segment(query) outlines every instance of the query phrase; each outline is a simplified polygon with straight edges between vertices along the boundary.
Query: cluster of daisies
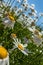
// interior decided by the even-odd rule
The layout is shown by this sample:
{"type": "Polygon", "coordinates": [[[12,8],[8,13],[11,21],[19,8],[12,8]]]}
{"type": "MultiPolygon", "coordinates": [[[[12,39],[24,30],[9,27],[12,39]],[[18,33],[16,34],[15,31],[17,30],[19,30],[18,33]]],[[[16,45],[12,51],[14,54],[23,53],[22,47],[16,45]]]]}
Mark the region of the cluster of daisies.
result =
{"type": "MultiPolygon", "coordinates": [[[[37,11],[35,10],[35,5],[34,4],[31,4],[32,5],[28,4],[28,1],[27,0],[18,0],[15,2],[15,0],[12,1],[12,0],[9,0],[9,1],[5,2],[4,1],[2,2],[0,1],[0,3],[1,5],[0,5],[0,16],[2,18],[2,20],[3,21],[2,24],[4,24],[5,25],[5,28],[8,27],[13,29],[14,28],[14,25],[16,21],[22,24],[23,27],[27,27],[28,30],[31,31],[33,35],[32,35],[32,39],[34,43],[39,46],[40,45],[43,46],[42,42],[43,42],[43,37],[42,36],[43,36],[43,31],[40,32],[39,30],[36,29],[35,23],[37,23],[38,20],[39,20],[40,17],[43,16],[43,13],[40,13],[39,15],[37,15],[37,11]],[[13,4],[14,4],[14,2],[15,2],[15,4],[19,4],[17,6],[15,5],[14,7],[13,4]],[[14,11],[14,14],[12,15],[12,13],[11,14],[12,10],[14,11]],[[15,19],[15,16],[19,17],[17,19],[15,19]],[[6,3],[8,3],[6,4],[6,3]],[[10,7],[8,8],[8,7],[10,7]],[[7,9],[9,9],[7,10],[7,9]],[[3,16],[3,15],[5,15],[3,16]]],[[[28,53],[33,53],[34,52],[28,51],[28,49],[25,48],[28,46],[28,44],[23,44],[21,43],[21,39],[18,39],[17,37],[16,34],[13,33],[11,34],[11,37],[14,40],[13,43],[15,45],[14,48],[10,50],[13,50],[17,48],[24,54],[26,55],[28,55],[28,53]]],[[[5,58],[5,60],[0,60],[0,65],[6,65],[6,64],[9,65],[9,61],[8,60],[9,59],[9,55],[6,50],[6,52],[3,52],[4,50],[3,47],[0,46],[0,51],[1,51],[0,55],[3,56],[3,54],[1,55],[2,52],[5,54],[7,53],[7,58],[4,57],[5,58]],[[2,63],[1,61],[4,61],[3,64],[2,63]],[[1,51],[1,49],[3,50],[1,51]],[[8,63],[8,64],[7,63],[8,63]]],[[[38,51],[37,49],[36,51],[38,51]]],[[[39,51],[42,52],[42,51],[39,51]]],[[[5,56],[6,56],[6,55],[5,56]]]]}

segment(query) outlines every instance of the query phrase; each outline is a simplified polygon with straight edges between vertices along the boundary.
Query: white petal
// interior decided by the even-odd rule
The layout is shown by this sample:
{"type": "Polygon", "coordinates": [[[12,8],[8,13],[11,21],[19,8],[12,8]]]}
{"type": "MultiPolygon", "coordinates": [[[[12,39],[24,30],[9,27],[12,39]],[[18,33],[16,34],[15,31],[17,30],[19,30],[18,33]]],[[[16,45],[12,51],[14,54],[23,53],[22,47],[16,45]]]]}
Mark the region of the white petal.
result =
{"type": "Polygon", "coordinates": [[[8,20],[3,21],[6,23],[7,23],[10,21],[8,20]]]}
{"type": "Polygon", "coordinates": [[[21,42],[21,40],[19,39],[20,44],[21,42]]]}
{"type": "Polygon", "coordinates": [[[30,5],[33,7],[35,7],[35,5],[33,4],[30,5]]]}
{"type": "Polygon", "coordinates": [[[27,44],[22,45],[25,47],[27,47],[27,44]]]}
{"type": "Polygon", "coordinates": [[[17,47],[18,46],[13,46],[13,49],[10,50],[13,50],[17,48],[17,47]]]}
{"type": "Polygon", "coordinates": [[[32,33],[33,31],[33,29],[29,27],[29,29],[32,33]]]}
{"type": "Polygon", "coordinates": [[[9,55],[4,59],[0,59],[0,65],[9,65],[9,55]]]}
{"type": "Polygon", "coordinates": [[[14,37],[13,39],[16,44],[16,39],[14,37]]]}
{"type": "Polygon", "coordinates": [[[16,42],[19,42],[18,38],[17,40],[16,38],[16,42]]]}
{"type": "Polygon", "coordinates": [[[7,65],[9,65],[9,57],[8,55],[6,62],[7,65]]]}
{"type": "Polygon", "coordinates": [[[36,9],[35,12],[36,13],[37,13],[36,9]]]}
{"type": "Polygon", "coordinates": [[[21,50],[22,53],[28,56],[28,53],[24,52],[26,51],[21,50]]]}
{"type": "Polygon", "coordinates": [[[14,43],[16,47],[18,47],[18,43],[12,42],[14,43]]]}

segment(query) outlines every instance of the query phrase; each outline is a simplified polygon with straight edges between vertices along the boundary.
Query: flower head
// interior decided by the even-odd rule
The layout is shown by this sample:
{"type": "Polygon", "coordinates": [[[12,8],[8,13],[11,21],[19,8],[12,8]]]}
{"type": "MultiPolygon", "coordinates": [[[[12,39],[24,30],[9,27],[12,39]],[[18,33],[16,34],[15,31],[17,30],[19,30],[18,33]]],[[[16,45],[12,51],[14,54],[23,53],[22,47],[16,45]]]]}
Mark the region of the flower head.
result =
{"type": "Polygon", "coordinates": [[[33,40],[35,44],[39,46],[40,45],[42,45],[42,41],[43,41],[41,37],[37,35],[33,35],[33,40]]]}
{"type": "Polygon", "coordinates": [[[12,16],[12,14],[8,12],[7,14],[6,14],[8,18],[12,21],[15,21],[14,16],[12,16]]]}
{"type": "Polygon", "coordinates": [[[39,16],[43,16],[43,13],[39,13],[39,16]]]}
{"type": "Polygon", "coordinates": [[[12,33],[11,36],[12,38],[16,38],[17,37],[16,34],[12,33]]]}
{"type": "Polygon", "coordinates": [[[16,1],[20,3],[22,1],[18,0],[16,1]]]}
{"type": "Polygon", "coordinates": [[[28,52],[25,51],[26,48],[25,48],[23,44],[22,45],[20,41],[22,40],[14,39],[14,42],[13,42],[15,45],[23,54],[28,55],[28,52]]]}
{"type": "MultiPolygon", "coordinates": [[[[20,39],[18,39],[15,35],[15,34],[12,35],[13,37],[14,42],[13,42],[15,45],[23,54],[28,55],[28,53],[33,53],[27,50],[29,49],[26,49],[27,45],[28,44],[22,44],[20,39]]],[[[15,48],[14,47],[14,49],[15,49],[15,48]]]]}
{"type": "Polygon", "coordinates": [[[19,43],[18,46],[19,49],[24,50],[24,49],[23,45],[19,43]]]}
{"type": "Polygon", "coordinates": [[[7,17],[3,18],[3,22],[1,22],[5,25],[5,29],[7,27],[9,27],[13,29],[15,21],[13,16],[10,14],[6,14],[6,16],[7,17]]]}
{"type": "Polygon", "coordinates": [[[8,53],[6,49],[4,47],[0,46],[0,59],[3,59],[7,57],[8,53]]]}
{"type": "Polygon", "coordinates": [[[30,8],[33,9],[35,8],[35,5],[33,4],[31,4],[30,8]]]}

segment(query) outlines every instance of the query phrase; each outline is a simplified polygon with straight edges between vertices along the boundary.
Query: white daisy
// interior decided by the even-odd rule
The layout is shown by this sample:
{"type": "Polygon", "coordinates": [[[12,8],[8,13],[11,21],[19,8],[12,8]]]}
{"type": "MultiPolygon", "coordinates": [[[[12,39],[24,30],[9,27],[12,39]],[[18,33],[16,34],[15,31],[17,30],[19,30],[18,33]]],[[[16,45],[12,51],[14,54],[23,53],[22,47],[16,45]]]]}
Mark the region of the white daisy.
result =
{"type": "Polygon", "coordinates": [[[11,34],[14,41],[13,43],[15,44],[15,45],[23,54],[28,55],[28,53],[33,53],[29,51],[28,50],[27,48],[26,50],[27,44],[22,44],[20,39],[19,39],[14,35],[16,34],[11,34]]]}
{"type": "Polygon", "coordinates": [[[35,29],[35,26],[27,28],[32,32],[34,33],[35,29]]]}
{"type": "Polygon", "coordinates": [[[3,24],[5,25],[5,29],[7,27],[9,27],[13,29],[15,21],[13,17],[12,16],[8,16],[3,19],[3,24]]]}
{"type": "Polygon", "coordinates": [[[0,44],[0,65],[9,65],[9,54],[7,50],[2,46],[0,44]]]}
{"type": "Polygon", "coordinates": [[[35,7],[35,5],[33,4],[31,4],[31,8],[34,9],[35,7]]]}
{"type": "Polygon", "coordinates": [[[20,3],[22,1],[18,0],[16,1],[20,3]]]}
{"type": "Polygon", "coordinates": [[[32,12],[32,15],[34,15],[34,17],[37,17],[37,14],[34,12],[32,12]]]}
{"type": "Polygon", "coordinates": [[[35,30],[35,26],[33,29],[31,28],[28,29],[32,32],[33,32],[33,37],[32,35],[33,40],[36,45],[41,45],[43,40],[42,39],[42,35],[36,28],[35,30]]]}
{"type": "Polygon", "coordinates": [[[39,46],[40,45],[42,45],[42,38],[37,35],[33,35],[33,40],[35,44],[39,46]]]}
{"type": "Polygon", "coordinates": [[[39,16],[43,16],[43,13],[39,13],[39,16]]]}
{"type": "Polygon", "coordinates": [[[25,2],[27,2],[27,0],[22,0],[25,2]]]}
{"type": "Polygon", "coordinates": [[[9,53],[8,56],[6,58],[2,59],[0,59],[0,65],[9,65],[9,53]]]}
{"type": "Polygon", "coordinates": [[[33,27],[29,27],[29,30],[32,32],[34,32],[32,33],[38,36],[42,37],[42,33],[35,28],[35,26],[31,26],[33,27]]]}

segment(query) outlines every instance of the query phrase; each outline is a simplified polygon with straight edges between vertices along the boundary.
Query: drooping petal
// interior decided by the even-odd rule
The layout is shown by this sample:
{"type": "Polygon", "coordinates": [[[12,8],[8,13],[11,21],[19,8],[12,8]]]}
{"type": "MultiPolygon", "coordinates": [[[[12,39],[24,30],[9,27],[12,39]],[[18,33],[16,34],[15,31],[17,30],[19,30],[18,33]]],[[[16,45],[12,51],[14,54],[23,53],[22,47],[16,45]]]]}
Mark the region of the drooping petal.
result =
{"type": "Polygon", "coordinates": [[[28,53],[26,51],[22,50],[21,51],[23,54],[28,56],[28,53]]]}

